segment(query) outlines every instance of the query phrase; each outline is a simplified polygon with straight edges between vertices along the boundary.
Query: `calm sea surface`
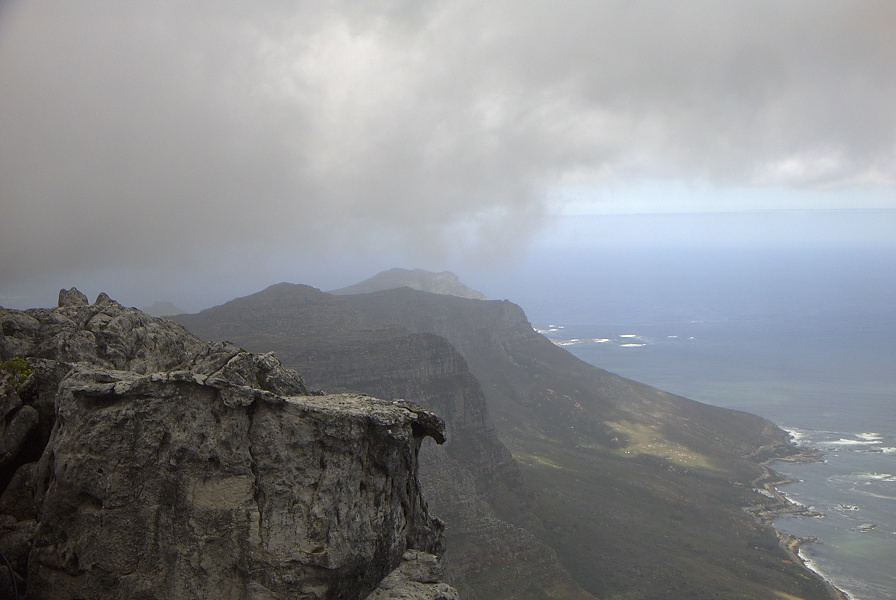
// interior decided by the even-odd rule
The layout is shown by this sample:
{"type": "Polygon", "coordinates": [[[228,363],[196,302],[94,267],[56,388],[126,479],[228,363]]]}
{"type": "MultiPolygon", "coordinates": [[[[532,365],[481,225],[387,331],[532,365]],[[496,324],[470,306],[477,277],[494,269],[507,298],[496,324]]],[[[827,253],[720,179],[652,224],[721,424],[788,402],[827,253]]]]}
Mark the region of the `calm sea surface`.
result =
{"type": "Polygon", "coordinates": [[[771,255],[714,256],[709,262],[691,254],[600,257],[576,262],[576,269],[543,268],[528,274],[529,287],[517,290],[533,326],[580,358],[601,368],[699,401],[760,414],[793,433],[798,442],[824,450],[824,461],[810,464],[776,463],[773,467],[797,481],[780,489],[792,500],[810,507],[824,516],[779,518],[775,524],[782,531],[819,541],[803,546],[800,554],[813,567],[857,600],[890,600],[896,597],[896,310],[896,259],[890,250],[871,250],[859,252],[815,252],[788,256],[783,265],[771,255]],[[544,285],[536,290],[530,285],[540,277],[544,285]]]}
{"type": "Polygon", "coordinates": [[[847,344],[826,325],[825,341],[810,333],[779,328],[774,336],[758,322],[728,322],[709,323],[593,324],[544,324],[546,334],[586,361],[622,375],[700,401],[759,414],[792,431],[799,442],[825,451],[824,463],[775,463],[774,468],[799,482],[781,488],[790,499],[821,513],[823,517],[783,517],[776,522],[777,528],[797,536],[817,538],[819,542],[802,547],[802,555],[812,566],[858,600],[882,600],[896,598],[896,417],[896,380],[892,364],[872,378],[866,370],[880,359],[873,351],[864,365],[859,359],[881,344],[895,344],[896,326],[876,330],[878,344],[867,338],[863,344],[847,344]]]}

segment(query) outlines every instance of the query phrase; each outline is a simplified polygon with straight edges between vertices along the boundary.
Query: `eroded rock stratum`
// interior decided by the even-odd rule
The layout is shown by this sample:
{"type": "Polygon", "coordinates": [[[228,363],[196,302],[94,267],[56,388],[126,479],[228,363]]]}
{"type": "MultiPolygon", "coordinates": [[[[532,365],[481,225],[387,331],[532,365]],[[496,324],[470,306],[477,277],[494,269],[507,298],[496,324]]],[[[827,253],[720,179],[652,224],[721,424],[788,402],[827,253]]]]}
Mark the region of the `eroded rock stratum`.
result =
{"type": "Polygon", "coordinates": [[[206,344],[175,323],[123,307],[102,294],[93,305],[75,289],[62,292],[58,309],[0,310],[0,361],[24,357],[31,372],[17,378],[5,370],[0,385],[0,550],[11,565],[0,574],[2,593],[35,599],[117,598],[152,599],[298,599],[363,598],[378,588],[414,549],[422,557],[443,552],[443,524],[429,514],[417,478],[417,452],[426,435],[442,442],[444,426],[439,417],[409,402],[379,400],[361,395],[311,395],[295,372],[284,368],[273,354],[253,355],[229,343],[206,344]]]}

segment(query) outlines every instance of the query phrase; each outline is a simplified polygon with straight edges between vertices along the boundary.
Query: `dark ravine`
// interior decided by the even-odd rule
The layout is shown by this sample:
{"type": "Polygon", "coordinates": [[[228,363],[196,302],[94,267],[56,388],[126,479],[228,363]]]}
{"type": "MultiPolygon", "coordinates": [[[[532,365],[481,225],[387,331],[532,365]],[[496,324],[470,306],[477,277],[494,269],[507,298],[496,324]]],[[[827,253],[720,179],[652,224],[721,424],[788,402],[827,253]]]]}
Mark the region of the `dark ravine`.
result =
{"type": "Polygon", "coordinates": [[[0,553],[0,597],[40,600],[125,598],[144,599],[323,599],[402,598],[412,589],[423,598],[456,599],[455,591],[439,581],[438,557],[444,551],[443,523],[430,515],[417,478],[418,452],[424,437],[444,442],[444,422],[433,413],[407,401],[375,399],[365,395],[309,393],[300,377],[271,354],[252,354],[230,343],[207,344],[175,323],[121,306],[102,293],[93,305],[77,290],[62,291],[58,309],[0,310],[0,361],[4,365],[0,385],[0,553]]]}
{"type": "Polygon", "coordinates": [[[484,301],[402,288],[336,296],[302,285],[281,284],[194,315],[179,315],[177,320],[205,339],[233,341],[255,351],[276,351],[284,363],[300,370],[313,386],[341,392],[364,390],[386,398],[410,397],[445,417],[450,442],[421,454],[422,477],[435,511],[447,521],[446,577],[468,598],[624,598],[819,599],[831,597],[823,582],[788,555],[771,526],[752,514],[776,503],[750,483],[762,474],[763,461],[795,452],[786,433],[760,417],[690,401],[623,378],[584,363],[534,331],[520,308],[508,301],[484,301]]]}

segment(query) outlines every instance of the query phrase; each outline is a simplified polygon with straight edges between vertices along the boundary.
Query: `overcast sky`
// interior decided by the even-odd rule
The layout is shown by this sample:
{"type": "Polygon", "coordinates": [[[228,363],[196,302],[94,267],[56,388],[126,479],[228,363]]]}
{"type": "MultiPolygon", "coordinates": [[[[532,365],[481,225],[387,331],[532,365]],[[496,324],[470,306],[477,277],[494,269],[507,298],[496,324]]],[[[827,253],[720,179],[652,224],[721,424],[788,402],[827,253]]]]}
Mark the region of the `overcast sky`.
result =
{"type": "Polygon", "coordinates": [[[103,290],[127,303],[223,301],[282,280],[337,287],[389,266],[499,267],[551,232],[552,215],[825,208],[896,208],[896,2],[853,0],[524,1],[374,2],[99,1],[8,0],[0,5],[0,304],[13,307],[52,304],[59,287],[80,286],[91,296],[103,290]]]}

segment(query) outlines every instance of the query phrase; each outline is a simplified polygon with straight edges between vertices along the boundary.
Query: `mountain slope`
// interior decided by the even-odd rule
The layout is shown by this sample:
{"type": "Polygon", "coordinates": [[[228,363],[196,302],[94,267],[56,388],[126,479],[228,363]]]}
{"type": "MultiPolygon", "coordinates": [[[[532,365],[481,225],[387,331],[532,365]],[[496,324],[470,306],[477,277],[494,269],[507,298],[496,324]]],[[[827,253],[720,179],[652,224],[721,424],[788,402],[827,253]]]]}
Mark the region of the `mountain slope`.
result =
{"type": "MultiPolygon", "coordinates": [[[[412,333],[400,327],[373,327],[365,323],[367,317],[347,303],[309,287],[280,284],[265,290],[263,303],[252,297],[239,299],[216,309],[208,337],[239,339],[242,346],[281,348],[290,355],[283,360],[289,364],[301,364],[312,373],[303,377],[328,390],[361,390],[379,397],[411,398],[445,417],[448,442],[444,446],[425,445],[420,453],[421,475],[433,512],[449,522],[447,534],[451,551],[445,556],[446,570],[458,583],[471,582],[462,590],[465,600],[509,597],[594,599],[576,584],[559,562],[554,551],[531,532],[499,516],[492,505],[499,504],[505,514],[519,521],[532,519],[535,494],[524,484],[518,465],[496,434],[481,388],[461,354],[443,337],[426,333],[412,333]],[[520,573],[509,580],[507,573],[520,573]]],[[[207,314],[177,316],[202,330],[207,314]]]]}
{"type": "MultiPolygon", "coordinates": [[[[500,442],[512,452],[511,462],[502,451],[485,461],[452,449],[452,444],[465,445],[458,435],[445,446],[445,454],[455,453],[455,463],[479,478],[480,498],[495,515],[551,549],[576,587],[598,598],[782,598],[827,598],[826,588],[780,548],[774,530],[754,520],[744,509],[773,502],[752,489],[751,481],[763,475],[760,459],[791,451],[785,433],[760,417],[701,404],[634,382],[586,364],[533,331],[521,309],[508,301],[480,301],[426,293],[404,288],[359,295],[332,296],[304,286],[280,284],[259,293],[178,320],[199,335],[211,339],[228,339],[256,350],[275,350],[285,363],[302,371],[310,385],[346,389],[375,383],[358,375],[360,363],[368,373],[388,372],[397,357],[413,362],[416,352],[399,353],[376,346],[376,341],[425,334],[442,337],[459,353],[481,390],[500,442]],[[489,487],[486,463],[501,464],[502,483],[489,487]]],[[[453,573],[466,594],[497,598],[540,597],[499,589],[511,573],[486,560],[482,568],[467,564],[453,573]]],[[[434,381],[431,362],[426,353],[418,353],[417,363],[401,375],[397,396],[434,381]]],[[[468,427],[458,415],[427,404],[427,397],[410,397],[447,417],[449,436],[468,427]]],[[[539,586],[541,597],[576,597],[557,592],[565,578],[557,577],[554,586],[539,586]]],[[[448,520],[448,560],[451,567],[452,546],[464,545],[464,536],[453,537],[448,520]]],[[[474,543],[500,543],[486,536],[474,543]]]]}

